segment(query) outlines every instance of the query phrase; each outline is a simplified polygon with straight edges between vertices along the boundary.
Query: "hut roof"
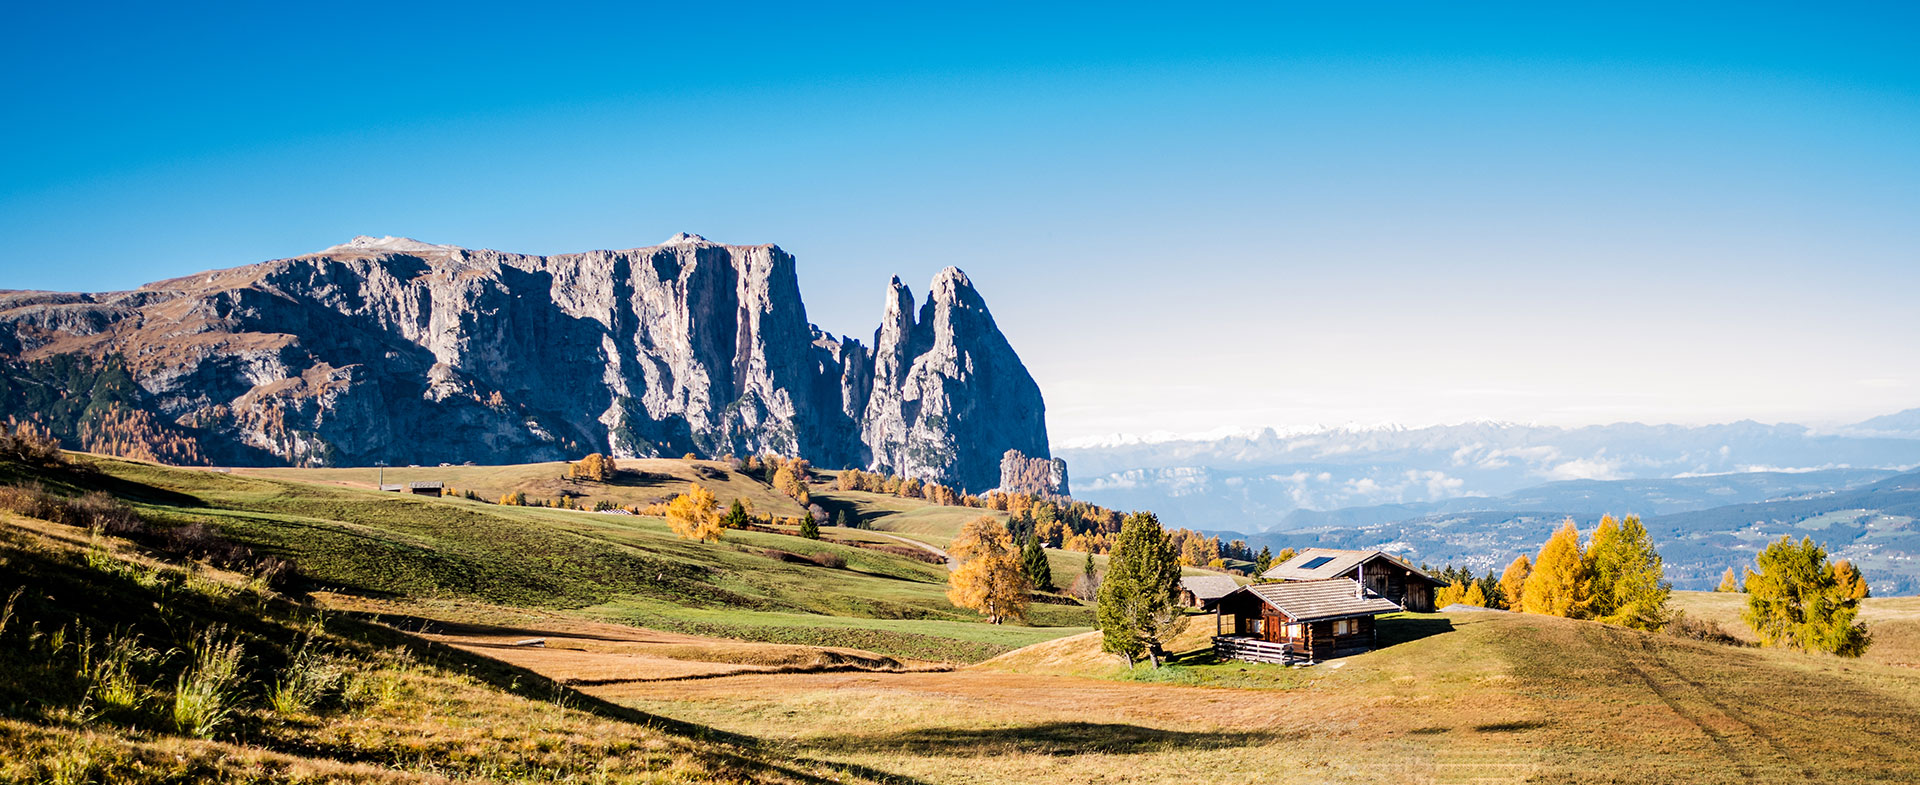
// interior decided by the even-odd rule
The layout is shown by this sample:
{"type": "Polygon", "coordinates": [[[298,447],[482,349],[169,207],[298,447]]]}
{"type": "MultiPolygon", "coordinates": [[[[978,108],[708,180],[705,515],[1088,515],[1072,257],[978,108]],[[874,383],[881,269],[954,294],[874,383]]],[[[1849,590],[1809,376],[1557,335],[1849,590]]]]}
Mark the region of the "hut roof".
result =
{"type": "Polygon", "coordinates": [[[1408,571],[1414,576],[1436,585],[1445,585],[1444,581],[1433,578],[1399,557],[1380,550],[1347,550],[1316,548],[1308,548],[1285,562],[1275,565],[1261,576],[1270,580],[1307,581],[1324,580],[1341,576],[1362,564],[1376,560],[1385,560],[1408,571]]]}
{"type": "Polygon", "coordinates": [[[1180,586],[1193,594],[1198,600],[1212,600],[1226,595],[1239,588],[1239,584],[1233,577],[1222,575],[1205,575],[1203,576],[1186,576],[1179,579],[1180,586]]]}
{"type": "Polygon", "coordinates": [[[1237,590],[1251,594],[1295,621],[1310,621],[1397,612],[1403,609],[1391,600],[1369,591],[1363,591],[1357,582],[1345,577],[1314,581],[1300,581],[1250,585],[1237,590]]]}

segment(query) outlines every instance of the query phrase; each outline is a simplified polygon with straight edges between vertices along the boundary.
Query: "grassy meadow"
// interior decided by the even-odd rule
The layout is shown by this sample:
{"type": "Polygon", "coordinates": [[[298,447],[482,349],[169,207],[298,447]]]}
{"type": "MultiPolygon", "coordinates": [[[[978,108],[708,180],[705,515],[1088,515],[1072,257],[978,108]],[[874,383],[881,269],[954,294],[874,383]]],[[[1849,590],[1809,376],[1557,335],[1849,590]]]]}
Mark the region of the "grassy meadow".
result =
{"type": "MultiPolygon", "coordinates": [[[[1304,668],[1215,661],[1207,648],[1214,617],[1193,615],[1165,669],[1132,668],[1100,650],[1089,607],[1036,602],[1031,625],[989,625],[944,600],[946,569],[887,535],[942,546],[979,511],[823,488],[823,504],[858,509],[864,529],[825,528],[820,542],[782,533],[737,530],[715,545],[677,539],[659,519],[382,494],[323,470],[202,471],[75,455],[79,469],[47,472],[0,464],[0,482],[35,481],[57,495],[104,489],[163,527],[201,526],[298,568],[280,587],[55,523],[0,513],[0,593],[23,590],[0,627],[0,662],[17,675],[0,686],[0,782],[352,781],[627,782],[1158,783],[1263,780],[1331,782],[1911,782],[1920,771],[1920,752],[1906,741],[1920,732],[1920,598],[1874,598],[1866,606],[1877,644],[1859,661],[1648,634],[1591,622],[1504,613],[1394,614],[1380,619],[1381,649],[1304,668]],[[206,733],[184,731],[172,706],[202,667],[192,651],[211,629],[240,646],[220,726],[206,733]],[[296,706],[274,698],[293,684],[322,684],[296,706]]],[[[1674,606],[1740,634],[1740,595],[1676,593],[1674,606]]],[[[546,483],[559,466],[451,468],[502,478],[546,483]]],[[[1058,583],[1066,586],[1085,564],[1083,553],[1049,552],[1058,583]]]]}

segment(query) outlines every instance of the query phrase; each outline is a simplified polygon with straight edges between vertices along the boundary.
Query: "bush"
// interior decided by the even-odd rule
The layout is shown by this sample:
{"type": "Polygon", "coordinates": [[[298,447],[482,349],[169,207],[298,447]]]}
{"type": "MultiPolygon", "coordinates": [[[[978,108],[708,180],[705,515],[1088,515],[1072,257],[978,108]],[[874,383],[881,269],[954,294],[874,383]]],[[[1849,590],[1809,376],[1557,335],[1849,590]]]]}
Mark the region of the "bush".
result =
{"type": "Polygon", "coordinates": [[[9,457],[25,463],[51,466],[64,462],[64,457],[60,451],[59,442],[49,428],[36,422],[9,417],[4,424],[0,424],[0,456],[9,457]]]}
{"type": "Polygon", "coordinates": [[[838,553],[828,552],[819,552],[808,557],[809,561],[819,566],[833,568],[843,568],[846,563],[845,558],[838,553]]]}
{"type": "Polygon", "coordinates": [[[1710,620],[1689,616],[1683,611],[1676,611],[1665,628],[1666,633],[1675,637],[1734,646],[1748,646],[1746,642],[1732,635],[1721,625],[1710,620]]]}

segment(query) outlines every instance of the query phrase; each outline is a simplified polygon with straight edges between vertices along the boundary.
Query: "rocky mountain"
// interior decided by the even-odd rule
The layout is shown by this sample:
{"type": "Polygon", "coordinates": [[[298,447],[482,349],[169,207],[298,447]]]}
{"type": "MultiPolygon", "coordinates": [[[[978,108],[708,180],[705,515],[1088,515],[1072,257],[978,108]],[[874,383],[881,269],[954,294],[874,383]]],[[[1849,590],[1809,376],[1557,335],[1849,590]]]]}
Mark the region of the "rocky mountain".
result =
{"type": "Polygon", "coordinates": [[[95,294],[4,291],[0,302],[0,413],[46,419],[70,445],[186,462],[306,465],[532,461],[604,451],[616,456],[776,453],[805,456],[824,469],[850,466],[895,472],[977,491],[996,485],[1004,452],[1050,457],[1042,395],[964,272],[949,267],[937,276],[917,313],[908,287],[893,279],[872,345],[822,332],[807,320],[792,255],[773,245],[731,247],[683,233],[660,245],[628,250],[537,256],[365,236],[318,253],[153,283],[132,291],[95,294]]]}

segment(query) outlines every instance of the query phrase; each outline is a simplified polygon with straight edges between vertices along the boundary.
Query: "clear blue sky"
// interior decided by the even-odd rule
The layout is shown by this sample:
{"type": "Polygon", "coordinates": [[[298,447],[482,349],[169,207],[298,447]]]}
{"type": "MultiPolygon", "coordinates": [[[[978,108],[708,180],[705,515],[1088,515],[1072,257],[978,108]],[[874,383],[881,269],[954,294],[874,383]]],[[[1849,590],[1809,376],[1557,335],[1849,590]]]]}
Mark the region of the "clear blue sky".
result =
{"type": "Polygon", "coordinates": [[[535,253],[642,246],[686,230],[728,243],[776,242],[799,256],[810,314],[826,329],[864,337],[877,324],[886,277],[898,273],[918,290],[946,264],[968,269],[1048,394],[1057,440],[1102,433],[1387,420],[1416,424],[1485,417],[1549,422],[1846,419],[1920,404],[1920,11],[1912,4],[1703,5],[1371,3],[1352,13],[1314,6],[1101,5],[1078,8],[749,5],[583,6],[473,3],[415,10],[351,3],[122,8],[46,3],[15,7],[1,33],[0,230],[8,239],[0,287],[96,290],[312,251],[363,233],[535,253]]]}

